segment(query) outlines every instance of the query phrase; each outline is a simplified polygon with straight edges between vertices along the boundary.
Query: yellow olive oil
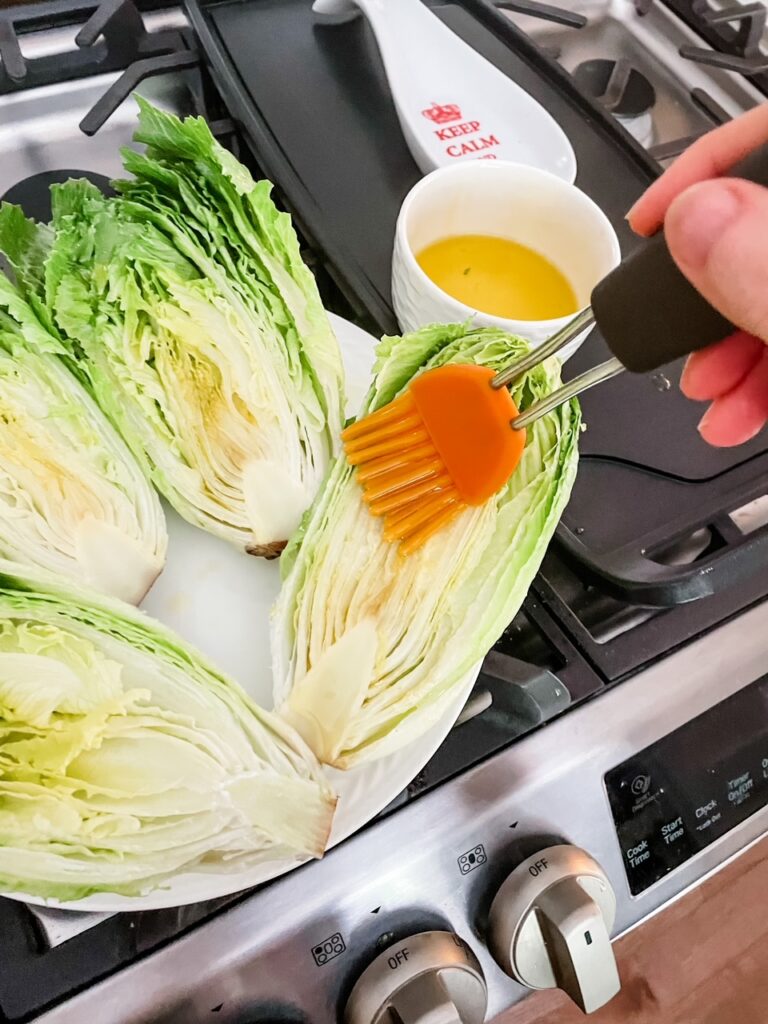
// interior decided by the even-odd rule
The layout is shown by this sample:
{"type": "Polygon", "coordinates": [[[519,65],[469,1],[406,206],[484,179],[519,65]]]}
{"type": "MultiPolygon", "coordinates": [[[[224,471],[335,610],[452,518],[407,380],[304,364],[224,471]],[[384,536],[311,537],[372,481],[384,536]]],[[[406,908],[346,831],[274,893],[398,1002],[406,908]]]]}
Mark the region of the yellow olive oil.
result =
{"type": "Polygon", "coordinates": [[[562,272],[547,259],[527,246],[507,239],[481,235],[462,235],[447,238],[432,244],[418,254],[416,258],[423,271],[442,290],[476,311],[509,319],[526,320],[543,320],[572,315],[578,311],[577,299],[572,287],[562,272]]]}

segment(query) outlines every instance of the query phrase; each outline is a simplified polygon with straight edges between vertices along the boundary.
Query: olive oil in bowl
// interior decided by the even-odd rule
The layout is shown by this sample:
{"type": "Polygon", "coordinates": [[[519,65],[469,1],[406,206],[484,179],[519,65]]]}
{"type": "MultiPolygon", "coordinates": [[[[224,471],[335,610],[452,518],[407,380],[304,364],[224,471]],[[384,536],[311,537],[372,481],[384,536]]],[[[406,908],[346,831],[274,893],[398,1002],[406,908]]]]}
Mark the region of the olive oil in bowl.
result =
{"type": "Polygon", "coordinates": [[[504,238],[482,235],[459,235],[436,241],[416,255],[417,261],[424,272],[440,289],[473,310],[508,319],[527,321],[547,320],[574,315],[580,309],[573,288],[559,269],[546,258],[527,246],[504,238]]]}

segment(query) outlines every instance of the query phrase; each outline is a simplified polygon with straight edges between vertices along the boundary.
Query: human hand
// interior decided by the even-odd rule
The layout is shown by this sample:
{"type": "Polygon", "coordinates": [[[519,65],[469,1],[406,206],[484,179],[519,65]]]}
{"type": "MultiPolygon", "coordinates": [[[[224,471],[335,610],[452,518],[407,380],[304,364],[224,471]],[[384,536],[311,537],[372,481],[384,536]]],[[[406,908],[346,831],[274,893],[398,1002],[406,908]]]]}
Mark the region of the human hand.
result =
{"type": "Polygon", "coordinates": [[[669,250],[683,273],[711,304],[741,330],[722,341],[689,356],[681,380],[681,391],[691,399],[711,402],[698,428],[703,438],[712,445],[724,447],[740,444],[755,436],[768,420],[768,189],[746,181],[719,177],[768,138],[768,102],[706,135],[687,149],[636,203],[627,216],[631,226],[637,233],[647,237],[663,226],[669,250]]]}

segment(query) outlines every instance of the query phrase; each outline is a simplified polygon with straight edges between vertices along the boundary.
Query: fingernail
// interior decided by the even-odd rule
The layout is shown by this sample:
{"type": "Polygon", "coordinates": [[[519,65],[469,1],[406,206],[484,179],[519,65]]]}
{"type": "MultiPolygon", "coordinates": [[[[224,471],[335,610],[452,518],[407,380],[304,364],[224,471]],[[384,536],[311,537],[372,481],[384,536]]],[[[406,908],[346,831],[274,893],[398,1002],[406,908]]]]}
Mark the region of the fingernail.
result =
{"type": "Polygon", "coordinates": [[[703,435],[706,431],[707,426],[710,419],[711,406],[700,420],[697,427],[698,432],[703,435]]]}
{"type": "Polygon", "coordinates": [[[631,224],[635,216],[637,210],[643,206],[647,201],[647,193],[644,193],[635,200],[635,201],[625,214],[623,218],[631,224]]]}
{"type": "Polygon", "coordinates": [[[742,208],[740,198],[726,181],[709,181],[692,186],[675,199],[669,208],[665,222],[665,230],[674,249],[674,255],[693,268],[699,268],[705,265],[714,246],[723,233],[740,215],[742,208]]]}
{"type": "Polygon", "coordinates": [[[632,223],[636,208],[639,205],[640,201],[639,199],[624,215],[624,219],[629,225],[631,229],[637,233],[636,229],[632,223]]]}
{"type": "Polygon", "coordinates": [[[690,399],[692,396],[688,394],[688,388],[690,384],[691,374],[690,356],[686,361],[680,379],[680,389],[685,397],[690,399]]]}

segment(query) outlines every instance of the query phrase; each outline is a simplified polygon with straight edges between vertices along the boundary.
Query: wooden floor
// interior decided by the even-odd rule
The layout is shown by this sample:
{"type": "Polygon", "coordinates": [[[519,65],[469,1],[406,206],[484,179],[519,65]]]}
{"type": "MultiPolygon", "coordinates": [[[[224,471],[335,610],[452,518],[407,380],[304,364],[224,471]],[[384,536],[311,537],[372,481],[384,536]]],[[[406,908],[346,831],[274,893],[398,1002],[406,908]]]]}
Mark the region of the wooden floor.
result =
{"type": "Polygon", "coordinates": [[[610,1004],[587,1018],[560,992],[536,993],[496,1019],[493,1024],[688,1024],[768,1024],[768,838],[764,840],[696,890],[615,944],[623,989],[610,1004]]]}

